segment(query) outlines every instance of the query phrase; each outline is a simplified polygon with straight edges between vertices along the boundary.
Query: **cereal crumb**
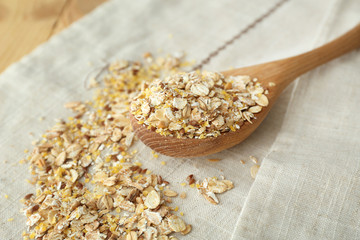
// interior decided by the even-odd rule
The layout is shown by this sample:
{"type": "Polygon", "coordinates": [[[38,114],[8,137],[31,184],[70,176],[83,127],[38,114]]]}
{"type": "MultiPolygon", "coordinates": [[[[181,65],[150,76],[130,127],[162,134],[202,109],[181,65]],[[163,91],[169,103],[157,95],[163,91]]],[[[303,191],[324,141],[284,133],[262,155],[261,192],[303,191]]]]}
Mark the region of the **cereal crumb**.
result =
{"type": "Polygon", "coordinates": [[[186,180],[187,180],[189,185],[193,185],[195,182],[196,181],[193,174],[191,174],[187,176],[186,180]]]}
{"type": "Polygon", "coordinates": [[[187,195],[186,194],[185,192],[181,192],[179,196],[181,197],[179,198],[185,199],[187,195]]]}
{"type": "Polygon", "coordinates": [[[160,156],[154,151],[152,151],[152,154],[154,158],[158,158],[160,156]]]}
{"type": "Polygon", "coordinates": [[[205,199],[209,201],[210,203],[215,205],[219,203],[219,201],[216,195],[217,194],[223,193],[233,188],[234,186],[232,182],[233,181],[223,179],[221,180],[216,179],[218,178],[214,178],[206,177],[201,183],[198,189],[199,189],[200,193],[205,197],[205,199]]]}
{"type": "Polygon", "coordinates": [[[277,86],[276,85],[274,82],[269,82],[268,86],[269,84],[269,87],[277,86]]]}

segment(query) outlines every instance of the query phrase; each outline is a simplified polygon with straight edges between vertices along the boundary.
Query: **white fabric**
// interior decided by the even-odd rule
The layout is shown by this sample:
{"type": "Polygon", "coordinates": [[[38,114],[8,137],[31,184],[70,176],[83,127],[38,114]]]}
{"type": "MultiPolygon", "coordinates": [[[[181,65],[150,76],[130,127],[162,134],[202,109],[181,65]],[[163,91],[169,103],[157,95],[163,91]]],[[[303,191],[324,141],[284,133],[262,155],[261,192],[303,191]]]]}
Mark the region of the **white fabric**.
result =
{"type": "MultiPolygon", "coordinates": [[[[174,202],[185,214],[184,219],[193,226],[193,232],[181,239],[359,239],[360,219],[358,208],[360,197],[359,179],[360,131],[357,122],[360,116],[358,102],[360,55],[357,51],[307,74],[286,90],[260,128],[242,144],[212,156],[224,159],[218,163],[207,162],[207,157],[192,159],[174,159],[163,156],[155,160],[150,157],[150,150],[140,142],[135,145],[140,150],[137,158],[148,168],[163,175],[172,185],[175,190],[182,191],[180,184],[190,173],[200,178],[223,175],[234,182],[236,188],[219,196],[221,204],[217,206],[211,205],[193,189],[187,188],[188,198],[184,200],[179,199],[174,202]],[[250,160],[244,165],[240,164],[240,159],[248,159],[249,154],[264,160],[254,183],[250,176],[250,160]],[[167,166],[160,165],[160,161],[167,161],[167,166]]],[[[2,154],[0,173],[0,239],[18,239],[25,228],[25,217],[18,212],[21,207],[19,200],[27,193],[33,192],[34,188],[26,182],[25,178],[31,178],[26,165],[19,165],[18,161],[24,157],[23,149],[32,147],[30,143],[35,138],[28,133],[38,136],[52,125],[55,118],[65,118],[70,115],[62,106],[66,101],[91,99],[92,93],[83,88],[83,77],[95,67],[89,65],[89,60],[96,66],[101,64],[101,59],[137,59],[146,51],[169,53],[185,50],[189,59],[200,60],[274,5],[277,1],[204,1],[127,1],[109,1],[35,50],[19,62],[9,67],[0,77],[0,150],[2,154]],[[38,121],[41,116],[47,117],[43,122],[38,121]]],[[[209,70],[224,70],[231,66],[240,67],[290,56],[313,48],[341,34],[359,22],[360,3],[356,0],[336,0],[300,1],[290,0],[273,14],[212,60],[205,68],[209,70]]]]}

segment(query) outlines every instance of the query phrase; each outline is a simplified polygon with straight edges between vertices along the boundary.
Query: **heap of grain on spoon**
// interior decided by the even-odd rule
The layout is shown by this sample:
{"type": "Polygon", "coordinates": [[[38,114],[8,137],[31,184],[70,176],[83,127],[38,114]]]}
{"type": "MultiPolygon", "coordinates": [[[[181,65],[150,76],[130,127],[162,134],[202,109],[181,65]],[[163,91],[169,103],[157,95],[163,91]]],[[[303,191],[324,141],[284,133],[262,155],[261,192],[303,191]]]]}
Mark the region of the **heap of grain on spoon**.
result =
{"type": "Polygon", "coordinates": [[[286,86],[299,76],[360,46],[360,24],[338,38],[316,49],[297,56],[258,65],[236,69],[220,73],[204,72],[180,73],[156,81],[143,91],[133,102],[131,119],[133,127],[138,137],[148,146],[154,150],[165,155],[176,157],[190,157],[207,155],[218,152],[231,147],[245,140],[260,124],[265,118],[276,100],[286,86]]]}

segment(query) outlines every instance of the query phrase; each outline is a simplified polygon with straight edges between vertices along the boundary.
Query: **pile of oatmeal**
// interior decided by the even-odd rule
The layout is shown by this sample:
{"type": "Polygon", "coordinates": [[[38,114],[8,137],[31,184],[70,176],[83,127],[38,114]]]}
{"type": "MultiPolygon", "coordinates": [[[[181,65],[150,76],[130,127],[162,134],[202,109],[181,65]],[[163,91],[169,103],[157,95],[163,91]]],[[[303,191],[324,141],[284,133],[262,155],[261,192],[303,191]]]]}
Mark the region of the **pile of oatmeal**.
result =
{"type": "Polygon", "coordinates": [[[256,79],[249,76],[235,76],[225,77],[220,73],[202,71],[204,72],[177,73],[154,81],[137,96],[131,105],[131,112],[138,121],[139,124],[143,124],[149,129],[153,130],[164,136],[171,136],[179,138],[194,138],[203,139],[209,137],[216,137],[225,132],[234,131],[238,130],[246,121],[251,123],[255,116],[254,114],[258,113],[269,104],[267,96],[268,90],[264,89],[256,79]]]}
{"type": "Polygon", "coordinates": [[[25,196],[23,200],[24,206],[23,211],[27,218],[27,231],[23,233],[23,239],[41,239],[45,240],[64,239],[83,239],[87,240],[118,239],[134,240],[141,239],[175,240],[173,233],[188,234],[191,230],[191,226],[183,221],[176,213],[178,209],[170,206],[172,199],[179,194],[170,189],[170,183],[148,169],[142,167],[142,163],[135,161],[136,150],[130,148],[135,140],[129,118],[130,101],[149,85],[155,79],[179,72],[181,67],[188,64],[179,58],[171,57],[154,59],[150,54],[146,54],[144,63],[123,61],[114,63],[108,67],[108,71],[99,87],[99,83],[94,79],[89,83],[93,87],[98,87],[94,100],[85,102],[70,102],[64,106],[74,111],[74,116],[60,121],[43,135],[27,158],[32,176],[31,183],[35,185],[36,191],[25,196]]]}

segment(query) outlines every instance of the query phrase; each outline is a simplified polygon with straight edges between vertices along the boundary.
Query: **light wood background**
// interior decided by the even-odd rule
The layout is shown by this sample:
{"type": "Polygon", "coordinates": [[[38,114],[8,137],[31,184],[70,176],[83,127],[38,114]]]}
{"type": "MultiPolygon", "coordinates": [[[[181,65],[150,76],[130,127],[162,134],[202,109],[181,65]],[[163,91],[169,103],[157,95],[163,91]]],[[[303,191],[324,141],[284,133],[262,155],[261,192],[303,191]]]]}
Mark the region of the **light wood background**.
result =
{"type": "Polygon", "coordinates": [[[107,0],[0,0],[0,73],[8,66],[30,52],[38,45],[48,40],[53,35],[61,31],[72,23],[86,14],[102,3],[107,0]]]}

